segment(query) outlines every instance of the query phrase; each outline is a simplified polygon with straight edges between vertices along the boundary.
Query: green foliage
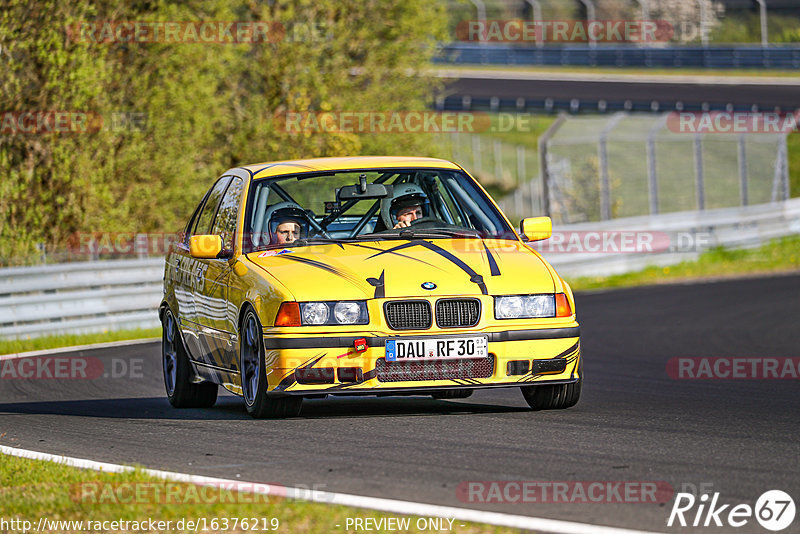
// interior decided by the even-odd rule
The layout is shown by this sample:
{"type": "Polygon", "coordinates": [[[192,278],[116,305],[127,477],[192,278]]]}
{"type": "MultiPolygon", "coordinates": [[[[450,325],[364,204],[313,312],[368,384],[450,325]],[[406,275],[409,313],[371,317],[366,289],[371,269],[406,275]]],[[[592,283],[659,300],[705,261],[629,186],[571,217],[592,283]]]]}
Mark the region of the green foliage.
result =
{"type": "Polygon", "coordinates": [[[440,81],[415,74],[427,67],[436,42],[444,37],[445,24],[441,4],[418,1],[301,0],[264,3],[238,2],[125,2],[114,0],[67,2],[44,0],[33,3],[9,0],[0,15],[0,111],[85,111],[103,117],[103,128],[90,133],[0,134],[0,251],[0,265],[35,261],[37,243],[46,243],[49,250],[60,249],[74,232],[176,231],[213,180],[229,166],[265,161],[309,157],[388,153],[424,155],[434,150],[425,135],[333,133],[286,133],[274,117],[285,111],[424,110],[440,81]],[[269,21],[281,23],[288,33],[281,41],[234,44],[208,43],[93,43],[71,38],[65,28],[79,21],[269,21]],[[146,117],[146,122],[133,128],[119,118],[146,117]]]}
{"type": "MultiPolygon", "coordinates": [[[[712,32],[712,41],[716,43],[761,43],[761,35],[760,17],[757,9],[750,13],[742,12],[726,15],[712,32]]],[[[785,15],[780,16],[773,12],[768,12],[767,23],[768,39],[770,43],[787,43],[800,42],[800,20],[797,16],[785,15]]]]}

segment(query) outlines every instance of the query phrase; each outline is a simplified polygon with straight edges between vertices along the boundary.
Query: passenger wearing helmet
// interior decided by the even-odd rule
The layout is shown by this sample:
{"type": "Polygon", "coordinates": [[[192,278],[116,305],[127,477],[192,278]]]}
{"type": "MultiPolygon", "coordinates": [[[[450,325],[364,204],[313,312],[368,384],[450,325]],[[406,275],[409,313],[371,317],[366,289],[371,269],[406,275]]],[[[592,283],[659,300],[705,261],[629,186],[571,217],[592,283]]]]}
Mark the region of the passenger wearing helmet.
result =
{"type": "Polygon", "coordinates": [[[384,225],[388,228],[396,229],[408,227],[416,220],[428,216],[429,209],[429,204],[428,199],[422,188],[415,184],[409,183],[404,184],[394,185],[392,198],[383,199],[381,203],[381,214],[384,225]]]}
{"type": "Polygon", "coordinates": [[[309,223],[307,213],[298,205],[291,202],[284,202],[273,205],[266,210],[265,217],[268,225],[269,237],[269,244],[273,245],[278,244],[288,244],[307,236],[309,223]]]}

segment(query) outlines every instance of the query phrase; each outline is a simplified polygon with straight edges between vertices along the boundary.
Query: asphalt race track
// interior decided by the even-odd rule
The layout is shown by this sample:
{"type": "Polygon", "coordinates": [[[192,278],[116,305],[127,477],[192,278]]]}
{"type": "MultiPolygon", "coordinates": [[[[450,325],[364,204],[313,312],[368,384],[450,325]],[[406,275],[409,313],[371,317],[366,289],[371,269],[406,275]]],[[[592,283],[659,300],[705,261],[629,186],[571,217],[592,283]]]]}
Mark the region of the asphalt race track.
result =
{"type": "Polygon", "coordinates": [[[592,105],[602,99],[610,103],[628,100],[635,103],[644,103],[648,106],[654,101],[659,102],[661,110],[673,110],[678,102],[687,109],[700,109],[705,103],[712,109],[723,109],[730,104],[737,110],[749,111],[754,104],[762,111],[771,111],[777,106],[786,111],[800,109],[800,91],[796,84],[781,84],[750,82],[746,84],[685,82],[660,80],[656,81],[619,79],[598,80],[594,79],[554,79],[530,77],[506,77],[502,74],[487,71],[477,74],[459,73],[460,78],[448,84],[447,92],[448,100],[459,101],[465,96],[469,96],[474,100],[494,97],[509,100],[520,98],[533,101],[550,100],[569,102],[573,99],[592,105]]]}
{"type": "MultiPolygon", "coordinates": [[[[172,410],[164,396],[158,344],[86,351],[128,377],[87,380],[0,380],[0,445],[116,463],[138,463],[153,468],[252,481],[316,487],[324,490],[666,532],[666,521],[672,504],[523,504],[462,502],[455,492],[462,481],[665,481],[677,490],[703,485],[723,502],[753,504],[764,491],[777,488],[800,497],[800,380],[674,380],[665,371],[669,358],[695,356],[758,357],[800,357],[800,274],[632,289],[577,295],[587,379],[579,406],[566,411],[530,412],[517,389],[482,391],[463,401],[436,401],[426,398],[333,398],[305,402],[301,417],[287,420],[252,420],[237,397],[224,395],[212,410],[172,410]]],[[[766,532],[753,520],[738,532],[766,532]]]]}

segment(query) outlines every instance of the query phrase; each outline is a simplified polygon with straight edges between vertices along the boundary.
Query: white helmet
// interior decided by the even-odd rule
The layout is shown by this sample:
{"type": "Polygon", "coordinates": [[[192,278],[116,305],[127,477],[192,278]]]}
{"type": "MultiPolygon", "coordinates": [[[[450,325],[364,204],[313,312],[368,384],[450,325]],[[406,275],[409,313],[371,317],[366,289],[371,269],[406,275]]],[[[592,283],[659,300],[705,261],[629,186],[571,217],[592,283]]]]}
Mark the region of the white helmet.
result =
{"type": "Polygon", "coordinates": [[[397,214],[399,210],[406,207],[419,205],[422,209],[423,217],[429,217],[429,201],[427,196],[421,187],[413,183],[393,184],[393,194],[391,198],[385,198],[381,200],[381,217],[386,228],[391,229],[398,223],[397,214]]]}

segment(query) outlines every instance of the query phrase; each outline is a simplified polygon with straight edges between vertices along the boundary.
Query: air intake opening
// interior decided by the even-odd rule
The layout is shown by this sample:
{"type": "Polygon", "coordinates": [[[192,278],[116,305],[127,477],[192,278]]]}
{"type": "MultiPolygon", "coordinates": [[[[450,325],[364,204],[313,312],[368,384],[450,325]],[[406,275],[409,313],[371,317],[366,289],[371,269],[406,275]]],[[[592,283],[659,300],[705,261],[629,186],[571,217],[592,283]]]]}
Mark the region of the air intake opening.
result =
{"type": "Polygon", "coordinates": [[[300,368],[295,370],[295,380],[300,384],[305,384],[309,385],[318,384],[334,384],[334,368],[328,367],[323,368],[300,368]]]}
{"type": "Polygon", "coordinates": [[[432,323],[432,316],[430,303],[425,300],[409,300],[405,301],[392,301],[384,303],[384,312],[387,323],[390,328],[396,330],[412,330],[427,329],[431,327],[432,323]]]}
{"type": "Polygon", "coordinates": [[[526,360],[518,360],[514,361],[509,361],[507,364],[507,376],[523,375],[527,374],[530,368],[530,363],[526,360]]]}
{"type": "Polygon", "coordinates": [[[441,299],[436,302],[436,319],[437,325],[441,328],[468,327],[474,326],[478,323],[480,316],[480,301],[477,299],[441,299]]]}

